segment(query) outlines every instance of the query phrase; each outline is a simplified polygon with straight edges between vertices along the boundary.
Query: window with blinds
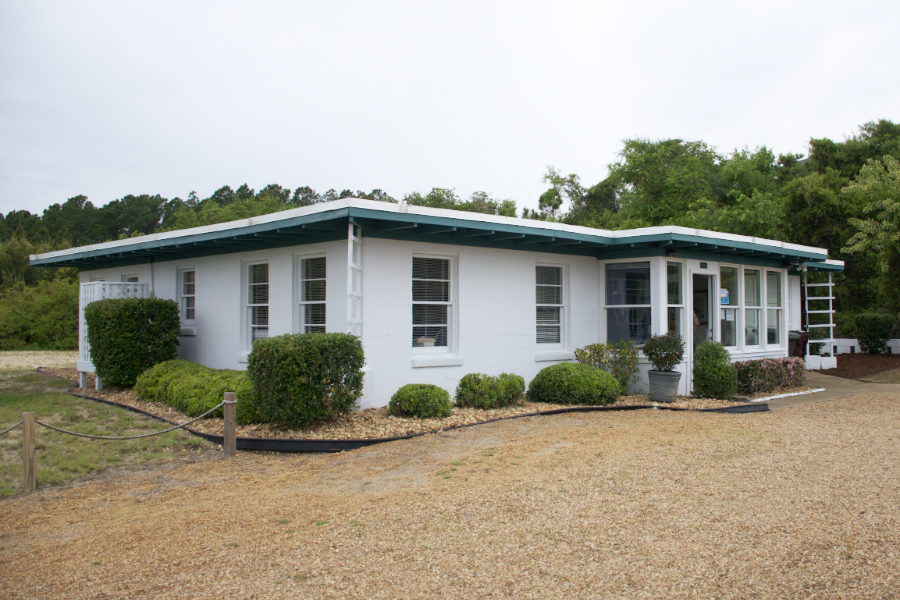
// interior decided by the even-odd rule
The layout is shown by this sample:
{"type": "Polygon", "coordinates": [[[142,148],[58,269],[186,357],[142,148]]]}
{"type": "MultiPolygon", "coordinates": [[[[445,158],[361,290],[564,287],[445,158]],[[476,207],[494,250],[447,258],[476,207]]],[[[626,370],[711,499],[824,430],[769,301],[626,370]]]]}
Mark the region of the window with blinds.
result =
{"type": "Polygon", "coordinates": [[[326,257],[321,257],[301,259],[300,264],[301,275],[300,282],[300,305],[303,333],[326,333],[326,257]]]}
{"type": "Polygon", "coordinates": [[[562,344],[562,323],[564,307],[563,272],[562,267],[538,265],[536,269],[536,343],[541,344],[562,344]]]}
{"type": "Polygon", "coordinates": [[[248,294],[247,301],[249,329],[249,338],[251,342],[268,337],[269,319],[269,265],[265,263],[248,265],[248,294]]]}
{"type": "Polygon", "coordinates": [[[448,343],[451,311],[450,268],[450,259],[413,257],[412,276],[412,347],[447,347],[448,343]]]}
{"type": "Polygon", "coordinates": [[[195,270],[185,270],[181,272],[181,311],[182,321],[194,321],[196,316],[195,311],[195,270]]]}

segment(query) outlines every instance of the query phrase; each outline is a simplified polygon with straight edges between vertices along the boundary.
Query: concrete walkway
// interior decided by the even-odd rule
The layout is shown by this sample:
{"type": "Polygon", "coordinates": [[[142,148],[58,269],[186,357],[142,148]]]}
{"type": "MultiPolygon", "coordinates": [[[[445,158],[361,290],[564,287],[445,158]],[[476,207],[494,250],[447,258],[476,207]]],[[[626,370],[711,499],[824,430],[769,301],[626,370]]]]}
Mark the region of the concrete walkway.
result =
{"type": "Polygon", "coordinates": [[[900,395],[900,384],[884,383],[868,383],[827,375],[814,371],[807,371],[806,376],[806,385],[815,388],[826,388],[821,392],[772,400],[768,402],[769,408],[775,410],[808,403],[830,400],[863,393],[891,393],[900,395]]]}

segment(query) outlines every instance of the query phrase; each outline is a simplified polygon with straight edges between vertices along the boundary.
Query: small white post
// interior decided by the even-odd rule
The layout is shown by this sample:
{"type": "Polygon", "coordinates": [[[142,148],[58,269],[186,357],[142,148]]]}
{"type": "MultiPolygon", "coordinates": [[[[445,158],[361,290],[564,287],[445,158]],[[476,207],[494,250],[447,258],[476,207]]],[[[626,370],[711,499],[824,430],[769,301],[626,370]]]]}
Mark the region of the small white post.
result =
{"type": "Polygon", "coordinates": [[[95,389],[99,391],[103,389],[102,380],[100,376],[95,374],[95,389]]]}
{"type": "Polygon", "coordinates": [[[223,449],[226,456],[234,456],[236,452],[236,394],[233,392],[225,392],[224,397],[224,405],[223,409],[224,415],[224,424],[223,449]]]}
{"type": "Polygon", "coordinates": [[[88,382],[87,373],[83,371],[79,373],[79,387],[82,388],[87,388],[88,382]]]}

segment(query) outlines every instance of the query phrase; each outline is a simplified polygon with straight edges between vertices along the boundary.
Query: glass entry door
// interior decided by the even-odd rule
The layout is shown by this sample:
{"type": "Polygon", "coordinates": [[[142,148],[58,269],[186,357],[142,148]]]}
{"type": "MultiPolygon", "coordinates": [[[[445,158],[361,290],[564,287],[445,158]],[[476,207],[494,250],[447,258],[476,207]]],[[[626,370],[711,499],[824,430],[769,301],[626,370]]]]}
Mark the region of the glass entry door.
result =
{"type": "Polygon", "coordinates": [[[691,333],[692,339],[691,344],[694,349],[704,341],[713,339],[713,321],[715,317],[712,294],[712,275],[693,274],[692,279],[693,302],[692,307],[693,311],[691,333]]]}

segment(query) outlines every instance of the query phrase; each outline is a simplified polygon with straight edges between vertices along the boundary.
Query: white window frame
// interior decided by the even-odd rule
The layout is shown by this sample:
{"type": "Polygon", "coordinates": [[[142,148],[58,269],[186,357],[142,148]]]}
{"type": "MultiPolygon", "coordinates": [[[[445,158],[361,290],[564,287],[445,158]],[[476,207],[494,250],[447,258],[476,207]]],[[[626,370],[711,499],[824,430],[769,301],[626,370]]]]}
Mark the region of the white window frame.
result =
{"type": "Polygon", "coordinates": [[[191,328],[195,326],[197,305],[196,302],[196,269],[192,267],[177,268],[176,275],[177,280],[176,284],[177,300],[180,311],[182,326],[184,328],[191,328]],[[194,294],[184,294],[184,288],[185,283],[184,279],[186,273],[194,273],[194,294]],[[185,298],[194,298],[194,319],[187,318],[187,311],[185,305],[185,298]]]}
{"type": "Polygon", "coordinates": [[[327,275],[328,269],[328,261],[325,253],[317,253],[306,255],[298,255],[295,265],[296,270],[297,290],[298,320],[297,331],[300,333],[309,333],[308,328],[313,327],[321,327],[323,332],[327,332],[327,327],[328,311],[327,307],[328,287],[328,279],[327,275]],[[305,286],[307,281],[324,281],[326,286],[326,292],[325,299],[320,301],[308,301],[304,300],[305,294],[305,286]],[[320,258],[325,260],[325,277],[321,279],[309,280],[305,279],[304,274],[306,261],[320,258]],[[319,326],[311,326],[306,324],[306,315],[307,307],[312,305],[322,305],[325,310],[325,314],[326,322],[319,326]]]}
{"type": "MultiPolygon", "coordinates": [[[[725,347],[734,352],[755,352],[786,348],[786,327],[785,320],[787,295],[786,288],[786,270],[772,268],[754,265],[743,265],[728,263],[720,263],[718,274],[719,285],[721,290],[721,269],[725,267],[736,268],[738,272],[737,280],[738,284],[738,304],[727,307],[736,310],[736,345],[725,347]],[[760,304],[756,306],[747,306],[745,292],[745,270],[754,270],[760,272],[760,304]],[[746,313],[747,309],[758,310],[758,343],[754,345],[746,344],[746,313]],[[781,302],[779,307],[768,307],[768,273],[778,273],[781,289],[781,302]],[[779,344],[768,344],[768,312],[770,308],[781,312],[781,322],[779,326],[779,344]]],[[[718,325],[717,338],[721,343],[721,313],[722,305],[717,297],[716,304],[718,325]]]]}
{"type": "Polygon", "coordinates": [[[665,314],[666,320],[666,332],[671,331],[671,325],[668,314],[670,308],[680,308],[680,315],[677,330],[683,341],[686,340],[685,332],[686,318],[686,302],[687,290],[686,279],[687,265],[685,261],[665,257],[663,265],[663,271],[665,279],[666,310],[665,314]],[[681,304],[675,304],[669,302],[668,287],[668,267],[670,263],[680,265],[680,282],[681,304]]]}
{"type": "Polygon", "coordinates": [[[269,271],[268,281],[266,285],[271,286],[271,265],[269,259],[263,259],[242,261],[242,276],[241,280],[242,286],[241,292],[242,302],[242,324],[245,352],[249,353],[252,350],[253,332],[254,327],[252,313],[254,307],[261,306],[265,306],[269,308],[269,324],[266,326],[268,331],[271,327],[271,287],[269,289],[269,302],[265,304],[254,304],[250,303],[250,286],[255,284],[251,284],[251,270],[253,266],[264,264],[268,265],[269,271]]]}
{"type": "MultiPolygon", "coordinates": [[[[650,316],[649,338],[654,333],[653,310],[654,271],[653,260],[650,256],[646,258],[624,259],[614,259],[603,263],[603,272],[601,293],[603,312],[602,325],[606,342],[611,342],[608,324],[609,316],[609,309],[647,309],[650,316]],[[610,265],[629,264],[634,264],[636,263],[646,263],[650,272],[649,281],[650,288],[648,291],[648,296],[651,302],[644,304],[607,304],[608,272],[610,265]]],[[[638,348],[642,348],[644,344],[636,344],[638,348]]]]}
{"type": "MultiPolygon", "coordinates": [[[[458,254],[427,253],[414,251],[410,259],[409,282],[410,314],[408,339],[412,340],[413,325],[412,323],[413,305],[426,304],[447,305],[447,346],[420,347],[412,346],[413,355],[425,355],[444,354],[455,355],[458,351],[458,300],[457,295],[458,269],[458,254]],[[438,259],[448,261],[448,272],[449,276],[448,287],[448,302],[412,302],[412,272],[413,258],[438,259]]],[[[414,364],[414,366],[431,366],[426,364],[414,364]]]]}
{"type": "Polygon", "coordinates": [[[766,336],[763,342],[764,346],[770,348],[786,348],[785,340],[787,329],[786,327],[785,316],[787,312],[786,303],[786,287],[787,283],[785,270],[764,269],[763,275],[764,281],[764,296],[762,310],[764,317],[764,323],[766,336]],[[770,307],[768,304],[768,276],[770,273],[778,275],[780,294],[780,302],[778,307],[770,307]],[[779,313],[778,326],[778,343],[772,344],[768,343],[768,332],[769,328],[768,317],[768,310],[774,310],[779,313]]]}
{"type": "Polygon", "coordinates": [[[126,283],[139,283],[139,275],[136,273],[121,274],[121,282],[126,283]],[[133,281],[130,280],[133,279],[133,281]]]}
{"type": "Polygon", "coordinates": [[[735,345],[724,347],[737,351],[742,351],[744,347],[744,329],[743,325],[744,321],[744,300],[743,295],[744,291],[743,270],[743,265],[724,263],[719,263],[719,267],[717,279],[719,288],[715,290],[715,300],[718,342],[725,344],[721,338],[723,331],[722,322],[723,318],[723,310],[735,310],[735,345]],[[728,305],[723,307],[719,294],[723,284],[722,268],[735,268],[737,272],[736,280],[737,288],[735,292],[738,302],[736,305],[728,305]]]}
{"type": "Polygon", "coordinates": [[[763,347],[762,335],[765,325],[762,302],[765,297],[765,268],[748,265],[741,268],[741,277],[743,284],[744,291],[742,299],[743,328],[741,330],[743,336],[744,348],[749,348],[755,350],[763,347]],[[759,299],[757,305],[749,305],[746,298],[747,290],[747,271],[756,271],[759,275],[759,299]],[[757,339],[756,344],[751,344],[747,342],[748,328],[747,312],[755,309],[757,316],[756,322],[757,330],[757,339]]]}
{"type": "Polygon", "coordinates": [[[537,310],[535,310],[535,345],[537,350],[545,350],[565,348],[568,340],[568,273],[568,265],[564,263],[560,263],[541,261],[535,263],[535,267],[534,271],[535,275],[534,285],[535,291],[535,303],[536,309],[542,307],[559,307],[559,342],[539,342],[537,339],[537,328],[541,325],[537,318],[537,310]],[[537,283],[537,268],[542,267],[556,268],[560,270],[560,284],[561,292],[560,296],[561,304],[542,304],[538,303],[536,294],[537,288],[540,284],[537,283]]]}

